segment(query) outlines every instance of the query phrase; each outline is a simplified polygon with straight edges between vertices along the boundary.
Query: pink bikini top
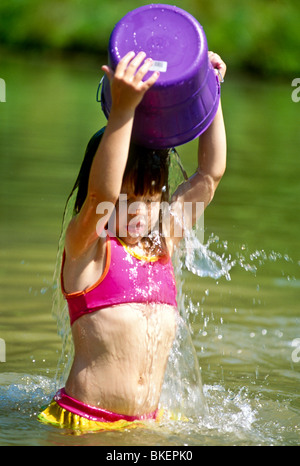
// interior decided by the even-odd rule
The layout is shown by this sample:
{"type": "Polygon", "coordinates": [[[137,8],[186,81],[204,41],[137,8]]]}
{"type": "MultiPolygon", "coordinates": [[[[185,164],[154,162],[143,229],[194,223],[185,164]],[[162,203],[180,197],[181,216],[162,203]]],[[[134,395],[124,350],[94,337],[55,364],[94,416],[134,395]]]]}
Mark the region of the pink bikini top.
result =
{"type": "Polygon", "coordinates": [[[171,259],[168,255],[163,257],[141,257],[137,255],[118,238],[107,235],[106,242],[106,262],[104,270],[101,276],[95,284],[82,291],[67,293],[64,290],[63,279],[62,273],[65,259],[65,253],[63,257],[61,272],[61,283],[62,291],[68,303],[71,325],[81,316],[98,310],[107,307],[124,303],[159,303],[166,304],[177,307],[176,296],[176,287],[174,273],[171,259]]]}

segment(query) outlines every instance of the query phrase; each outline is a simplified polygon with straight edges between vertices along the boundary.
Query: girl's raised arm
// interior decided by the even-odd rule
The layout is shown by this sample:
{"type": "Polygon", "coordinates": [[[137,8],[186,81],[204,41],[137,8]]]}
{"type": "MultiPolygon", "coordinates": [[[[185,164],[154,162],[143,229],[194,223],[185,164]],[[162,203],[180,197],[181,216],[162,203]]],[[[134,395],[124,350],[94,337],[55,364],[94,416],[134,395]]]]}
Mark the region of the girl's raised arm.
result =
{"type": "Polygon", "coordinates": [[[143,51],[136,55],[131,51],[120,60],[115,72],[107,66],[101,67],[109,79],[111,84],[112,104],[107,125],[95,155],[90,171],[87,196],[81,210],[71,221],[67,231],[66,240],[66,249],[73,258],[83,254],[98,238],[100,232],[99,221],[101,225],[101,214],[95,213],[99,204],[103,202],[103,209],[98,209],[98,212],[103,210],[103,228],[112,212],[119,196],[124,172],[127,160],[135,109],[142,99],[145,93],[157,80],[159,73],[155,72],[146,81],[142,81],[152,64],[150,59],[145,60],[146,55],[143,51]]]}

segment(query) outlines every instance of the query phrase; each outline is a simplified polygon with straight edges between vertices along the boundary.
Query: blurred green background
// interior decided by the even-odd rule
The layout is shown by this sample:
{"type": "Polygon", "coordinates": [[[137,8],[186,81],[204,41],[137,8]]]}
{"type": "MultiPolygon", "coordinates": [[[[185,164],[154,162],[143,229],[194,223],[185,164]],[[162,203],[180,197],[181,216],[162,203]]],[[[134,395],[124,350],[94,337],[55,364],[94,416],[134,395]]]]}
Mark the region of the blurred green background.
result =
{"type": "MultiPolygon", "coordinates": [[[[300,18],[299,0],[178,0],[171,2],[160,2],[167,4],[175,4],[193,14],[203,26],[207,36],[209,48],[220,53],[231,69],[241,70],[261,75],[283,76],[295,74],[299,70],[300,18]]],[[[0,44],[6,48],[21,49],[34,49],[40,51],[102,53],[106,51],[110,33],[114,25],[129,11],[150,2],[142,2],[135,0],[54,0],[50,1],[36,0],[0,0],[0,44]]]]}
{"type": "MultiPolygon", "coordinates": [[[[291,359],[300,334],[299,300],[300,278],[299,232],[300,212],[299,104],[292,100],[292,81],[300,76],[299,56],[300,22],[299,0],[177,0],[176,5],[192,13],[204,27],[210,49],[219,53],[228,65],[226,81],[222,87],[222,101],[228,141],[228,161],[226,173],[205,216],[205,242],[212,241],[206,251],[218,258],[213,264],[229,263],[231,280],[199,277],[183,269],[184,291],[187,297],[185,313],[189,314],[194,345],[198,358],[210,413],[207,419],[184,426],[175,425],[171,432],[130,434],[110,433],[97,437],[99,445],[133,445],[137,439],[139,445],[229,445],[300,445],[300,364],[291,359]]],[[[6,363],[0,365],[0,445],[57,445],[88,444],[92,438],[67,435],[40,428],[35,415],[51,389],[62,346],[51,311],[53,292],[53,274],[64,206],[77,175],[88,139],[106,123],[100,104],[96,102],[96,93],[111,31],[116,23],[129,11],[147,3],[133,0],[0,0],[0,76],[7,85],[6,103],[0,103],[0,337],[6,341],[6,363]]],[[[178,149],[188,174],[192,174],[196,167],[196,139],[178,149]]],[[[193,385],[187,385],[186,398],[195,404],[193,385]]],[[[178,396],[177,382],[168,386],[169,396],[178,396]]],[[[61,334],[67,328],[58,321],[61,334]]],[[[178,371],[178,380],[183,380],[182,372],[178,371]]]]}

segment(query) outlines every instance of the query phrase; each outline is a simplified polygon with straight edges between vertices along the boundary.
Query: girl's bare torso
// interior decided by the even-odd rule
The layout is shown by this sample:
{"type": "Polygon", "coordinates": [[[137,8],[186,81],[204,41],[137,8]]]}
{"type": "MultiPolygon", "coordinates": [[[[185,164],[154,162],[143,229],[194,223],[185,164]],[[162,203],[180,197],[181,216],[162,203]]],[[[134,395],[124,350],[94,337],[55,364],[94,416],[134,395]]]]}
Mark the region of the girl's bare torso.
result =
{"type": "Polygon", "coordinates": [[[166,365],[169,353],[175,336],[177,311],[171,306],[159,304],[125,304],[105,308],[81,317],[73,324],[72,328],[75,350],[75,356],[72,368],[65,389],[69,395],[85,403],[118,413],[129,415],[139,415],[154,412],[157,408],[166,365]]]}

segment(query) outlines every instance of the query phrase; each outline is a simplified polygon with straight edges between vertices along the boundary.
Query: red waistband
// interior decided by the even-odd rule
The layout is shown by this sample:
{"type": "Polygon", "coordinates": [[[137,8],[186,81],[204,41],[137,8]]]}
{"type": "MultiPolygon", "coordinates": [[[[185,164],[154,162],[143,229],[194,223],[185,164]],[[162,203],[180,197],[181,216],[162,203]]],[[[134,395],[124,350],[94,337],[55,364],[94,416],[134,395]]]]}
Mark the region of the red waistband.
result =
{"type": "Polygon", "coordinates": [[[119,414],[96,407],[86,404],[67,395],[64,388],[63,388],[58,391],[54,397],[54,399],[58,405],[62,408],[67,410],[72,413],[88,419],[93,421],[102,422],[115,422],[121,420],[125,420],[131,422],[137,420],[145,420],[156,419],[158,410],[152,413],[136,416],[131,416],[119,414]]]}

